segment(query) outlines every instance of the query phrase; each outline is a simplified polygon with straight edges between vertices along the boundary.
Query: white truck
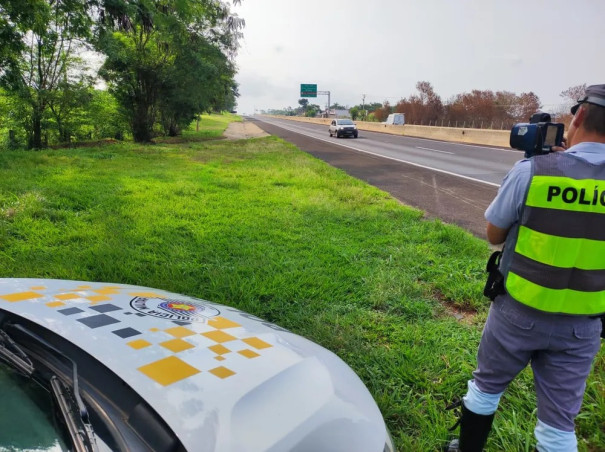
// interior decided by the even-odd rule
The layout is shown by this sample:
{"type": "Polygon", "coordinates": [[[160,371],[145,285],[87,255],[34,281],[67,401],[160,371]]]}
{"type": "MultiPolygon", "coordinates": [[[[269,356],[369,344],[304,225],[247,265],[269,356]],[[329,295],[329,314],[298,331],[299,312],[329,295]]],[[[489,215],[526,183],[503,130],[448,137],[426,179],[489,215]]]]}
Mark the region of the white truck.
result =
{"type": "Polygon", "coordinates": [[[392,113],[394,114],[390,114],[385,122],[385,124],[390,125],[404,125],[405,123],[405,114],[403,113],[392,113]]]}

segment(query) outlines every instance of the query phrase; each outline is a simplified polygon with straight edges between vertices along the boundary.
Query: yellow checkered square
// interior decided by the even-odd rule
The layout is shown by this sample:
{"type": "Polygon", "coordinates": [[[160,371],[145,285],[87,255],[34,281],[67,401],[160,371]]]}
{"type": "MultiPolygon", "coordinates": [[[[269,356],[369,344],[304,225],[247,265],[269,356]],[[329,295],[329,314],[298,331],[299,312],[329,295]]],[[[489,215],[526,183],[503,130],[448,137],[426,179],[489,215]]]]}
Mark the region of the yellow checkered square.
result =
{"type": "Polygon", "coordinates": [[[80,298],[80,296],[76,294],[72,293],[66,293],[62,294],[54,295],[56,296],[54,297],[60,300],[68,300],[80,298]]]}
{"type": "Polygon", "coordinates": [[[175,353],[176,353],[195,347],[192,344],[181,339],[175,339],[167,341],[158,344],[170,350],[175,353]]]}
{"type": "Polygon", "coordinates": [[[259,354],[249,349],[243,349],[245,350],[238,351],[238,353],[245,357],[250,359],[253,358],[260,356],[259,354]]]}
{"type": "Polygon", "coordinates": [[[3,295],[0,295],[0,299],[3,299],[9,302],[17,302],[32,299],[44,297],[44,295],[34,292],[21,292],[19,293],[15,293],[3,295]]]}
{"type": "Polygon", "coordinates": [[[197,369],[181,360],[177,357],[171,356],[138,368],[138,370],[150,378],[163,386],[167,386],[176,382],[200,373],[200,370],[197,369]]]}
{"type": "Polygon", "coordinates": [[[216,342],[221,343],[236,340],[237,338],[231,335],[220,330],[216,330],[208,332],[204,333],[200,333],[204,336],[216,342]]]}
{"type": "Polygon", "coordinates": [[[214,317],[208,321],[208,325],[209,325],[217,329],[224,329],[233,328],[241,326],[241,325],[228,319],[221,317],[214,317]]]}
{"type": "Polygon", "coordinates": [[[222,379],[227,378],[235,374],[235,372],[234,372],[229,369],[222,366],[218,367],[210,370],[209,372],[218,377],[222,379]]]}
{"type": "Polygon", "coordinates": [[[172,336],[177,338],[181,338],[193,335],[195,334],[194,332],[186,328],[181,326],[171,328],[163,330],[172,336]]]}
{"type": "Polygon", "coordinates": [[[87,296],[83,298],[85,298],[92,302],[93,304],[105,301],[111,300],[111,297],[104,295],[95,295],[91,296],[87,296]]]}
{"type": "Polygon", "coordinates": [[[153,345],[151,343],[143,339],[139,339],[127,343],[129,346],[137,350],[140,349],[153,345]]]}
{"type": "Polygon", "coordinates": [[[226,354],[231,352],[231,350],[224,346],[220,344],[219,344],[209,347],[210,350],[219,355],[226,354]]]}
{"type": "Polygon", "coordinates": [[[262,349],[272,347],[272,345],[267,343],[264,341],[260,339],[255,337],[251,337],[251,338],[242,339],[242,341],[253,347],[257,349],[262,349]]]}

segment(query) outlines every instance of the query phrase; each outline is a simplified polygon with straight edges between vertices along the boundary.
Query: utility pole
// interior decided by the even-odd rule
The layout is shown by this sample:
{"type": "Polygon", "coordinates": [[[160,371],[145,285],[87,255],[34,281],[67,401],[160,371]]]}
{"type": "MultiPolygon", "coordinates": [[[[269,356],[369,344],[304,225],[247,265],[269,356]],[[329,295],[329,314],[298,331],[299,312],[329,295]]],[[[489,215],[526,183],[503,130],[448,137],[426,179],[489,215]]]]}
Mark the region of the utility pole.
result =
{"type": "Polygon", "coordinates": [[[366,95],[364,93],[362,96],[362,110],[364,114],[364,120],[365,120],[367,115],[365,111],[365,99],[366,95]]]}

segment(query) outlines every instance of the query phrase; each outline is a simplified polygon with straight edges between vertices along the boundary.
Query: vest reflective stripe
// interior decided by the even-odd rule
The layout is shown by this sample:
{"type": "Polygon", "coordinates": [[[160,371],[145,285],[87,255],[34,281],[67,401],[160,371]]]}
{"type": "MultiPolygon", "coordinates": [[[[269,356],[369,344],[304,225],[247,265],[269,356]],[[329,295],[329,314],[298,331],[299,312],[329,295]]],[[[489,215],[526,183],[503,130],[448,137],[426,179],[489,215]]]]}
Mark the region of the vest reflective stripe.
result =
{"type": "Polygon", "coordinates": [[[602,313],[604,311],[596,312],[590,307],[603,305],[605,298],[605,291],[588,293],[566,289],[559,290],[546,288],[533,283],[513,273],[508,273],[507,290],[512,297],[519,301],[522,299],[537,300],[547,300],[547,303],[523,303],[538,309],[547,312],[580,315],[594,315],[602,313]],[[511,289],[509,289],[509,283],[510,281],[511,289]]]}
{"type": "Polygon", "coordinates": [[[519,235],[524,237],[524,240],[518,241],[515,251],[523,256],[530,257],[535,260],[549,266],[557,266],[568,268],[574,267],[584,270],[598,270],[602,269],[603,263],[603,256],[605,256],[605,242],[601,241],[575,238],[555,237],[521,226],[519,235]]]}
{"type": "Polygon", "coordinates": [[[533,283],[546,288],[555,289],[570,289],[578,291],[591,292],[605,291],[605,270],[582,270],[574,267],[566,268],[562,267],[548,266],[542,263],[516,253],[514,261],[511,264],[510,271],[525,278],[533,283]]]}
{"type": "Polygon", "coordinates": [[[589,179],[577,180],[565,177],[539,176],[535,175],[532,181],[527,199],[526,205],[531,206],[582,212],[592,212],[605,213],[605,182],[593,179],[589,179]]]}
{"type": "Polygon", "coordinates": [[[550,235],[571,238],[584,238],[596,241],[605,241],[605,215],[588,212],[578,212],[559,210],[556,213],[556,221],[552,221],[553,215],[552,210],[544,208],[525,206],[522,221],[525,227],[550,235]]]}
{"type": "Polygon", "coordinates": [[[532,161],[533,174],[528,190],[517,235],[512,242],[515,248],[510,262],[504,270],[506,291],[518,301],[542,311],[567,314],[592,315],[605,313],[605,236],[603,232],[605,228],[605,165],[591,165],[581,159],[562,153],[554,153],[546,156],[535,157],[532,161]]]}

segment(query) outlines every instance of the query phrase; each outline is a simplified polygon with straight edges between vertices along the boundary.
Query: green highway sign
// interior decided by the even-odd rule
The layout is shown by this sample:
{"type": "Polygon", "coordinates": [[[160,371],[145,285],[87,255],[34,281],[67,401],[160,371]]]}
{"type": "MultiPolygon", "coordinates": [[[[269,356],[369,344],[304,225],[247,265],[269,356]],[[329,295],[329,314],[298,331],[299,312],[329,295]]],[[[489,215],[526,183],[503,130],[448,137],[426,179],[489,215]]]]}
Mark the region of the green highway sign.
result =
{"type": "Polygon", "coordinates": [[[317,97],[317,84],[301,84],[300,87],[300,96],[303,97],[317,97]]]}

